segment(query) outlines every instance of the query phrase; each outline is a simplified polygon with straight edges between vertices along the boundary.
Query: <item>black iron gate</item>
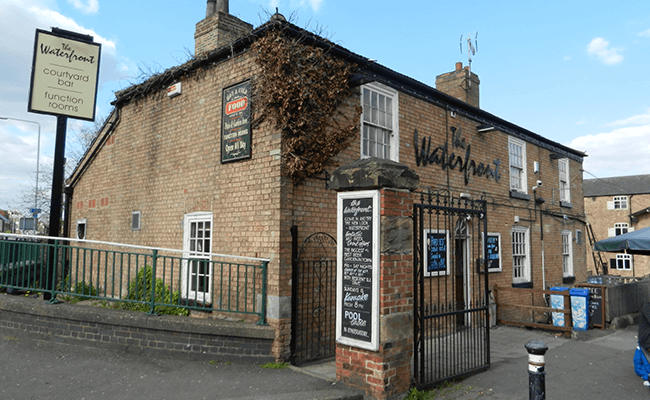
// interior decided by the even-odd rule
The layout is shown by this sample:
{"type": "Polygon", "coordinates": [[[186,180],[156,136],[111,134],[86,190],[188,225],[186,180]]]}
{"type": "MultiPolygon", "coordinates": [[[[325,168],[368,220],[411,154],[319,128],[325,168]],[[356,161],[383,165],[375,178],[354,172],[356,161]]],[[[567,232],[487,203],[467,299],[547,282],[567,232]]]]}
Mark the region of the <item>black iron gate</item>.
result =
{"type": "Polygon", "coordinates": [[[456,198],[446,195],[429,193],[421,195],[421,203],[414,205],[414,346],[414,377],[419,388],[431,387],[441,382],[465,376],[489,368],[490,362],[488,301],[488,276],[483,259],[485,252],[484,240],[487,236],[486,202],[481,200],[472,201],[468,197],[456,198]]]}
{"type": "Polygon", "coordinates": [[[310,361],[334,356],[335,352],[336,268],[337,249],[335,239],[330,235],[322,232],[313,234],[306,238],[301,246],[297,249],[297,228],[293,227],[292,232],[294,239],[293,263],[292,324],[291,359],[292,364],[296,365],[310,361]]]}

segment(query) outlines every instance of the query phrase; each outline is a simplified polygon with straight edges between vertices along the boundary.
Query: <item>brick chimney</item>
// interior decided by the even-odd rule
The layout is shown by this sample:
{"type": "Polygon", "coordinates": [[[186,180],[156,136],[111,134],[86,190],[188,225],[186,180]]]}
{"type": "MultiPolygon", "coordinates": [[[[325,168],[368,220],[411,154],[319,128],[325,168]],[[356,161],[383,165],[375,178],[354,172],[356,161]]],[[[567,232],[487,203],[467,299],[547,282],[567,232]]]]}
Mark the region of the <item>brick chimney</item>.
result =
{"type": "Polygon", "coordinates": [[[196,24],[195,41],[195,56],[200,56],[208,52],[231,43],[238,38],[252,32],[253,26],[229,14],[229,5],[228,0],[208,0],[205,19],[196,24]]]}
{"type": "Polygon", "coordinates": [[[456,65],[455,71],[443,74],[436,77],[436,89],[441,91],[449,95],[457,98],[475,107],[479,108],[479,89],[480,81],[477,75],[470,71],[469,67],[463,68],[462,62],[457,62],[456,65]]]}

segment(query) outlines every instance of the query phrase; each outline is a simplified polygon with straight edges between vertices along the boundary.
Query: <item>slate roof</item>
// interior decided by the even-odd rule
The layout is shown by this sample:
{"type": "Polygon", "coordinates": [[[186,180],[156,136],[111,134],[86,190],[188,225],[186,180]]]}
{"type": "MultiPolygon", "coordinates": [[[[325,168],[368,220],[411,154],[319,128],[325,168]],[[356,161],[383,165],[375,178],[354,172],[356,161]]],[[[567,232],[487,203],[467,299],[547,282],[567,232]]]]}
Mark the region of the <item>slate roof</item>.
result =
{"type": "Polygon", "coordinates": [[[587,179],[583,180],[583,187],[584,197],[610,196],[621,195],[646,194],[650,193],[650,174],[641,175],[614,177],[609,178],[587,179]]]}

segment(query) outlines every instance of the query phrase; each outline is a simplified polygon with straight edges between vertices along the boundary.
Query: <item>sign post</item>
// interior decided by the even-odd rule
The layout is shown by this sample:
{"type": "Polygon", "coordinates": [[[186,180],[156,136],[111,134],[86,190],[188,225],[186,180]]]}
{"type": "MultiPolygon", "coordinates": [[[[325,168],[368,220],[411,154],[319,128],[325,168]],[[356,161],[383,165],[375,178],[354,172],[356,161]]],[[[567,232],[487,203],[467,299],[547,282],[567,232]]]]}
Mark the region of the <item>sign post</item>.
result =
{"type": "MultiPolygon", "coordinates": [[[[93,42],[93,37],[53,27],[51,32],[37,29],[35,39],[28,110],[30,112],[54,115],[57,117],[57,125],[51,198],[49,236],[58,238],[60,234],[63,186],[64,182],[65,142],[68,117],[85,120],[93,121],[95,116],[97,91],[101,50],[101,45],[93,42]]],[[[52,292],[54,288],[56,271],[56,258],[54,252],[54,247],[50,247],[50,254],[44,296],[44,300],[52,300],[52,292]]]]}

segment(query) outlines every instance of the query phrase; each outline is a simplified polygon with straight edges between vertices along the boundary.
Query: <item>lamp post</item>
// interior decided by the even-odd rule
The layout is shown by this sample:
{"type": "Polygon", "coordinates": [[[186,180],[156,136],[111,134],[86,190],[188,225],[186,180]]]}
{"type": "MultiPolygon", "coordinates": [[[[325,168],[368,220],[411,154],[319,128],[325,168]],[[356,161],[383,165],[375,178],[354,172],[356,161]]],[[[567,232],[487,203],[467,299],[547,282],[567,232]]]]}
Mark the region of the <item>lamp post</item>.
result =
{"type": "Polygon", "coordinates": [[[8,117],[0,117],[0,120],[10,120],[28,123],[32,123],[38,126],[37,154],[36,171],[35,195],[34,204],[34,211],[33,215],[34,219],[34,233],[37,233],[38,222],[38,218],[36,217],[38,208],[38,191],[39,177],[40,155],[40,147],[41,127],[39,123],[35,121],[26,120],[8,117]]]}

